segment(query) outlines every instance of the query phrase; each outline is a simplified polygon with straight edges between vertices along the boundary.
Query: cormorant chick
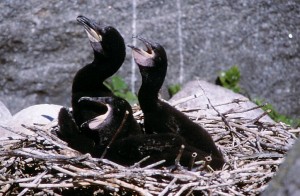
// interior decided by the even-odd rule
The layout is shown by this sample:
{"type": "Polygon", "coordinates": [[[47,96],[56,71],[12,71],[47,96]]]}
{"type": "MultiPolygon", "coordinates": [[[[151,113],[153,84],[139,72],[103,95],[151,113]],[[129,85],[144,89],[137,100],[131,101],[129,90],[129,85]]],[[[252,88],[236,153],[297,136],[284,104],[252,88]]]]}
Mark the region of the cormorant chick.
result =
{"type": "Polygon", "coordinates": [[[190,145],[204,152],[201,154],[206,156],[211,155],[212,161],[210,165],[214,168],[221,168],[224,163],[223,155],[218,149],[208,132],[204,128],[193,122],[185,115],[168,104],[158,99],[158,93],[164,81],[166,74],[168,65],[166,52],[162,46],[156,43],[152,43],[140,37],[137,38],[142,41],[146,47],[146,50],[141,49],[133,46],[128,46],[133,49],[133,57],[139,68],[142,78],[142,84],[138,93],[138,99],[142,110],[144,114],[144,124],[146,133],[169,133],[178,134],[190,145]]]}
{"type": "Polygon", "coordinates": [[[68,109],[64,108],[59,112],[59,124],[60,128],[57,134],[60,138],[69,143],[70,146],[83,153],[89,152],[94,156],[99,157],[99,156],[117,130],[124,116],[125,111],[128,110],[128,117],[121,131],[120,135],[124,137],[133,134],[138,134],[140,130],[139,126],[132,116],[132,111],[130,105],[124,100],[114,96],[112,92],[103,84],[103,81],[115,73],[123,63],[125,56],[125,44],[123,39],[119,32],[114,28],[110,26],[102,26],[83,16],[78,16],[77,21],[82,24],[87,34],[94,52],[94,58],[93,62],[80,69],[76,74],[73,81],[72,92],[72,99],[73,115],[68,109]],[[79,101],[83,97],[100,97],[98,98],[85,98],[79,101]],[[101,98],[105,96],[111,97],[101,98]],[[105,118],[105,120],[100,120],[105,118]]]}
{"type": "Polygon", "coordinates": [[[113,96],[115,97],[82,97],[79,101],[80,107],[89,106],[91,114],[95,114],[93,118],[85,122],[79,127],[76,124],[71,112],[66,108],[62,108],[59,114],[58,123],[60,127],[57,135],[63,140],[67,142],[69,146],[83,153],[90,153],[92,156],[100,158],[105,149],[112,140],[117,140],[120,138],[124,138],[133,135],[142,134],[140,127],[133,117],[131,107],[128,102],[123,99],[113,96]],[[106,108],[106,113],[98,115],[99,109],[106,108]]]}
{"type": "Polygon", "coordinates": [[[80,131],[72,115],[72,112],[68,109],[64,107],[60,110],[58,117],[58,120],[59,130],[54,133],[56,135],[61,139],[68,143],[68,146],[82,153],[89,153],[93,154],[90,152],[94,151],[95,145],[95,144],[94,140],[88,137],[80,131]]]}
{"type": "MultiPolygon", "coordinates": [[[[116,133],[121,122],[115,122],[115,119],[109,117],[115,112],[120,113],[116,108],[108,109],[108,112],[102,116],[98,116],[90,121],[83,124],[84,127],[90,129],[95,130],[93,133],[95,138],[87,137],[85,133],[80,132],[70,112],[67,108],[62,108],[60,114],[59,121],[63,119],[63,122],[59,122],[60,126],[60,131],[56,133],[60,138],[67,142],[70,147],[82,153],[89,153],[94,157],[101,158],[106,148],[107,148],[106,154],[102,157],[120,164],[129,166],[134,164],[146,157],[149,156],[151,157],[145,161],[140,165],[144,166],[164,159],[166,162],[160,165],[170,166],[175,164],[175,160],[180,150],[181,145],[185,145],[185,147],[179,162],[182,166],[189,166],[192,160],[192,154],[197,153],[197,156],[194,161],[202,160],[207,154],[196,148],[189,146],[184,139],[176,134],[171,133],[151,134],[147,135],[137,132],[134,136],[131,131],[128,132],[129,129],[133,129],[132,124],[128,126],[132,118],[132,115],[128,114],[127,119],[119,133],[116,133]],[[112,141],[108,149],[106,146],[112,141]],[[112,140],[115,134],[117,134],[113,141],[112,140]],[[113,113],[112,110],[116,110],[113,113]]],[[[81,98],[80,103],[92,101],[98,104],[108,104],[104,102],[96,100],[99,98],[81,98]]],[[[107,102],[114,102],[113,98],[108,98],[107,102]]],[[[123,110],[122,115],[126,114],[123,110]]]]}
{"type": "MultiPolygon", "coordinates": [[[[103,83],[106,79],[114,74],[120,67],[124,61],[126,53],[126,50],[124,40],[120,33],[112,26],[104,26],[100,25],[93,21],[83,16],[78,16],[77,20],[84,28],[87,33],[89,39],[94,52],[94,58],[93,62],[85,66],[78,71],[75,76],[73,81],[72,92],[72,101],[73,115],[77,125],[80,125],[91,118],[93,114],[89,114],[89,109],[81,108],[77,101],[83,96],[92,97],[113,96],[113,94],[103,83]]],[[[105,107],[103,112],[105,114],[105,107]]]]}
{"type": "MultiPolygon", "coordinates": [[[[118,139],[113,142],[108,151],[106,158],[118,163],[129,166],[148,156],[150,156],[147,160],[142,163],[143,166],[154,163],[158,161],[165,160],[165,162],[160,165],[169,166],[175,165],[176,159],[179,153],[181,146],[184,145],[181,157],[178,163],[183,166],[187,167],[193,162],[205,160],[205,158],[209,154],[190,145],[185,140],[185,139],[177,134],[169,133],[161,133],[157,134],[136,135],[118,139]],[[192,156],[196,154],[196,158],[193,160],[192,156]]],[[[222,165],[211,162],[213,163],[208,163],[211,167],[216,168],[222,167],[222,165]]]]}
{"type": "Polygon", "coordinates": [[[129,103],[123,99],[118,97],[84,97],[80,98],[79,103],[81,106],[82,104],[87,105],[94,106],[94,109],[106,107],[107,109],[106,113],[99,115],[95,115],[95,117],[87,121],[80,126],[81,131],[86,135],[94,140],[96,146],[102,146],[106,147],[110,142],[116,133],[118,131],[119,131],[114,139],[123,138],[133,135],[142,134],[139,124],[136,121],[133,116],[131,107],[129,103]],[[122,128],[119,130],[117,129],[122,128]]]}

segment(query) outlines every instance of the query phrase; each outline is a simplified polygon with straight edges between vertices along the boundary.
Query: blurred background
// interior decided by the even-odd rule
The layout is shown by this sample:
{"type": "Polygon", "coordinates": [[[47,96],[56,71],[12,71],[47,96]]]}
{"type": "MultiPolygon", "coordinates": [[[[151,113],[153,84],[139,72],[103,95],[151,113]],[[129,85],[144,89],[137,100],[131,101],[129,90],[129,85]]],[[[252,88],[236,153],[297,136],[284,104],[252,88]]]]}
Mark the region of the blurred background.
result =
{"type": "MultiPolygon", "coordinates": [[[[82,27],[76,21],[77,15],[83,15],[105,25],[111,25],[117,28],[123,36],[127,44],[135,44],[136,40],[132,39],[132,35],[140,35],[146,38],[157,42],[164,46],[168,54],[169,66],[165,84],[166,88],[173,85],[183,86],[188,81],[198,79],[204,80],[214,83],[221,72],[236,65],[240,74],[239,84],[241,93],[253,99],[263,99],[272,104],[280,113],[293,117],[299,117],[300,111],[300,4],[298,0],[291,1],[283,0],[274,1],[268,0],[252,1],[210,0],[203,1],[187,0],[170,0],[148,1],[144,0],[102,1],[75,0],[69,1],[5,0],[0,2],[0,99],[10,110],[12,114],[31,105],[41,103],[49,103],[70,106],[71,88],[72,81],[76,71],[93,60],[93,54],[87,37],[82,27]]],[[[124,79],[130,90],[136,93],[140,85],[140,77],[138,69],[132,60],[130,49],[127,47],[127,56],[123,66],[116,74],[124,79]]]]}

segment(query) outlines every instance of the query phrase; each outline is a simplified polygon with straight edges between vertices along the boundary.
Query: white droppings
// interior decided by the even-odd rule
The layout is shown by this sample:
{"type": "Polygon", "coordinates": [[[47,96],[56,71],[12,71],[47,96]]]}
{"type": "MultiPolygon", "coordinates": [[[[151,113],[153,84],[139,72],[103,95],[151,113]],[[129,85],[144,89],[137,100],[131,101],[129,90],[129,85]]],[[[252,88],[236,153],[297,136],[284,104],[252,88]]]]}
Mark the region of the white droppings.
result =
{"type": "Polygon", "coordinates": [[[288,36],[290,39],[294,37],[293,36],[290,32],[288,35],[288,36]]]}

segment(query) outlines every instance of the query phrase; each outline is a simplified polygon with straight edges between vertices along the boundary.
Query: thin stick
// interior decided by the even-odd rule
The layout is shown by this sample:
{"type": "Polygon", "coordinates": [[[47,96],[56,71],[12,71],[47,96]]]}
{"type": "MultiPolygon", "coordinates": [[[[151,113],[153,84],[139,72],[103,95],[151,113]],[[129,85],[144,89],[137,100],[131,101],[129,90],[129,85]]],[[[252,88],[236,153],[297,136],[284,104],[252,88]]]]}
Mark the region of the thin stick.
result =
{"type": "MultiPolygon", "coordinates": [[[[97,180],[85,179],[84,180],[85,182],[84,181],[82,185],[81,181],[80,184],[80,185],[84,186],[83,184],[85,184],[86,184],[86,182],[90,185],[90,184],[94,184],[101,185],[107,188],[112,189],[117,188],[116,185],[109,183],[97,180]]],[[[52,168],[56,170],[71,176],[74,177],[78,177],[78,174],[75,173],[60,167],[56,165],[52,166],[52,168]]]]}
{"type": "Polygon", "coordinates": [[[219,195],[224,196],[231,196],[233,195],[229,194],[223,192],[217,191],[213,191],[219,195]]]}
{"type": "Polygon", "coordinates": [[[193,153],[192,153],[189,165],[188,170],[192,170],[193,166],[194,166],[195,160],[197,156],[197,153],[195,152],[193,153]]]}
{"type": "Polygon", "coordinates": [[[250,108],[242,110],[234,111],[230,111],[222,113],[223,115],[230,114],[244,113],[250,111],[260,108],[264,107],[265,105],[266,107],[266,104],[262,104],[264,105],[261,105],[250,108]]]}
{"type": "Polygon", "coordinates": [[[175,101],[172,103],[170,104],[173,106],[179,105],[180,104],[191,100],[197,98],[203,94],[199,93],[196,93],[196,94],[186,97],[180,99],[175,101]]]}
{"type": "Polygon", "coordinates": [[[149,159],[150,157],[151,156],[147,156],[145,157],[141,160],[136,163],[133,163],[135,164],[130,167],[131,168],[135,168],[140,167],[140,164],[145,161],[149,159]]]}
{"type": "Polygon", "coordinates": [[[10,189],[12,185],[10,184],[6,184],[6,185],[1,187],[0,193],[2,194],[3,192],[4,196],[6,192],[10,189]]]}
{"type": "Polygon", "coordinates": [[[232,185],[237,183],[239,182],[232,181],[234,182],[229,182],[225,183],[212,185],[204,186],[196,187],[195,190],[203,190],[216,188],[226,186],[232,185]]]}
{"type": "Polygon", "coordinates": [[[266,148],[276,149],[276,150],[285,152],[289,150],[290,148],[290,146],[279,146],[275,144],[269,144],[265,142],[261,141],[260,140],[260,145],[266,148]]]}
{"type": "Polygon", "coordinates": [[[253,162],[243,166],[246,167],[251,167],[259,165],[280,165],[283,161],[284,160],[279,160],[273,161],[275,160],[272,160],[268,161],[263,161],[253,162]]]}
{"type": "Polygon", "coordinates": [[[60,167],[56,165],[53,165],[52,168],[58,171],[71,176],[74,177],[76,177],[78,175],[75,173],[60,167]]]}
{"type": "Polygon", "coordinates": [[[137,192],[141,195],[146,196],[152,196],[152,194],[151,194],[147,191],[139,187],[132,184],[127,184],[129,183],[116,179],[109,179],[108,181],[112,182],[118,185],[132,190],[137,192]]]}
{"type": "MultiPolygon", "coordinates": [[[[34,179],[31,183],[34,184],[39,185],[37,184],[40,179],[47,174],[48,171],[46,170],[43,172],[34,179]]],[[[29,189],[30,188],[26,188],[22,190],[18,195],[19,196],[23,196],[29,189]]]]}
{"type": "Polygon", "coordinates": [[[126,110],[124,117],[119,127],[116,132],[112,138],[110,142],[106,147],[100,158],[103,159],[106,154],[108,149],[109,149],[111,145],[114,141],[118,135],[121,131],[126,121],[129,114],[130,113],[126,110]]]}
{"type": "Polygon", "coordinates": [[[172,187],[173,185],[177,180],[177,178],[173,178],[173,179],[164,189],[158,196],[162,196],[166,194],[170,189],[171,185],[172,187]]]}
{"type": "Polygon", "coordinates": [[[247,122],[248,123],[255,123],[259,121],[259,119],[260,119],[265,116],[271,112],[271,110],[268,110],[262,113],[262,114],[255,118],[247,122]]]}
{"type": "Polygon", "coordinates": [[[184,150],[185,146],[183,145],[182,144],[179,150],[178,154],[175,160],[175,166],[179,166],[180,164],[180,160],[184,150]]]}
{"type": "MultiPolygon", "coordinates": [[[[20,188],[21,187],[30,188],[37,188],[41,189],[48,188],[73,188],[74,186],[74,184],[72,183],[68,183],[52,184],[38,184],[38,185],[30,183],[19,183],[20,188]]],[[[90,183],[83,183],[80,185],[85,186],[90,185],[90,183]]]]}
{"type": "Polygon", "coordinates": [[[246,99],[243,99],[237,98],[239,99],[233,99],[232,101],[225,103],[217,104],[213,106],[217,107],[219,106],[228,105],[234,103],[240,104],[238,103],[242,102],[246,102],[250,100],[246,99]]]}
{"type": "Polygon", "coordinates": [[[42,190],[52,196],[63,196],[56,193],[51,190],[45,189],[42,190]]]}
{"type": "Polygon", "coordinates": [[[183,194],[182,193],[188,189],[188,188],[198,186],[200,182],[193,182],[191,183],[190,183],[183,185],[179,191],[175,194],[175,196],[179,196],[183,194]]]}
{"type": "Polygon", "coordinates": [[[52,138],[56,136],[50,135],[47,133],[42,129],[38,128],[35,125],[34,127],[30,126],[29,126],[22,124],[23,127],[27,129],[32,131],[42,137],[50,143],[63,149],[67,149],[72,151],[76,151],[75,150],[67,146],[67,143],[61,140],[56,137],[57,139],[57,141],[54,141],[52,138]]]}
{"type": "MultiPolygon", "coordinates": [[[[0,127],[6,130],[18,135],[26,138],[27,137],[32,135],[24,134],[24,133],[20,131],[14,130],[12,128],[0,125],[0,127]]],[[[31,133],[34,134],[34,132],[31,133]]]]}
{"type": "Polygon", "coordinates": [[[282,145],[285,145],[283,144],[278,140],[274,139],[274,138],[267,135],[264,135],[259,132],[255,131],[241,125],[235,124],[237,123],[230,122],[230,125],[245,131],[252,133],[256,135],[260,135],[258,136],[263,137],[275,143],[282,145]]]}
{"type": "Polygon", "coordinates": [[[217,112],[217,113],[221,118],[225,124],[229,131],[230,130],[232,133],[233,131],[233,130],[230,125],[226,119],[224,115],[223,115],[215,108],[211,102],[209,97],[207,96],[205,91],[202,87],[199,81],[200,80],[197,80],[198,82],[199,87],[201,88],[204,94],[204,95],[208,101],[209,105],[213,108],[213,110],[217,112]]]}
{"type": "Polygon", "coordinates": [[[159,161],[155,163],[149,165],[145,167],[142,168],[144,169],[149,169],[157,166],[164,163],[165,162],[167,161],[163,160],[160,160],[162,161],[159,161]]]}

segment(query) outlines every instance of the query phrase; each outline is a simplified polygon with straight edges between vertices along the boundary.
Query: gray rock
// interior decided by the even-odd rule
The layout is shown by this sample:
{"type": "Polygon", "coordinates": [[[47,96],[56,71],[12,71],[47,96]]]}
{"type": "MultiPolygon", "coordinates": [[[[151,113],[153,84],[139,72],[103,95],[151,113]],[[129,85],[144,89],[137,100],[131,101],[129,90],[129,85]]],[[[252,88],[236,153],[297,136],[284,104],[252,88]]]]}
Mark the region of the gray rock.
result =
{"type": "MultiPolygon", "coordinates": [[[[179,100],[195,95],[198,97],[190,100],[177,105],[178,108],[199,109],[198,115],[208,117],[217,115],[217,113],[211,106],[208,100],[209,99],[212,105],[221,113],[226,112],[230,110],[237,111],[242,111],[248,109],[253,108],[258,105],[253,103],[247,98],[228,89],[209,83],[205,81],[192,81],[183,86],[182,90],[173,96],[169,101],[171,104],[175,104],[179,100]],[[231,103],[232,101],[238,99],[244,102],[235,103],[231,103]],[[225,104],[229,102],[231,104],[225,104]]],[[[228,117],[233,118],[242,118],[251,120],[256,118],[260,116],[264,111],[260,109],[251,110],[246,112],[232,114],[228,114],[228,117]]],[[[265,116],[259,120],[265,122],[274,122],[269,116],[265,116]]]]}
{"type": "Polygon", "coordinates": [[[296,196],[300,195],[300,188],[299,190],[300,182],[300,169],[299,171],[300,163],[300,143],[298,140],[294,145],[293,147],[288,154],[285,160],[279,168],[279,169],[274,178],[269,184],[265,191],[262,194],[262,196],[296,196]]]}
{"type": "MultiPolygon", "coordinates": [[[[299,50],[300,20],[300,5],[298,0],[282,1],[261,0],[260,2],[243,0],[238,2],[224,1],[190,1],[169,1],[165,0],[157,1],[136,0],[116,1],[36,1],[32,0],[24,1],[0,1],[0,76],[0,98],[12,113],[31,105],[43,103],[51,103],[70,106],[70,88],[73,76],[78,69],[92,60],[92,52],[84,30],[76,23],[76,16],[80,14],[96,19],[103,24],[109,24],[119,28],[128,44],[132,43],[132,34],[139,34],[158,41],[166,48],[169,59],[169,68],[166,80],[166,85],[177,83],[183,84],[197,77],[211,82],[215,80],[219,71],[227,69],[233,65],[238,65],[241,71],[242,77],[241,85],[252,97],[265,98],[283,113],[299,117],[300,111],[299,92],[300,80],[300,54],[299,50]]],[[[118,73],[125,78],[134,91],[140,86],[140,77],[136,66],[132,63],[129,48],[125,64],[118,73]]]]}
{"type": "Polygon", "coordinates": [[[11,120],[12,116],[10,112],[4,104],[0,101],[0,125],[4,125],[9,121],[11,120]]]}
{"type": "Polygon", "coordinates": [[[41,104],[37,105],[34,105],[24,109],[19,112],[13,116],[11,121],[6,124],[9,128],[19,132],[21,132],[25,134],[32,134],[32,132],[22,126],[22,124],[29,126],[36,124],[42,125],[46,125],[50,123],[58,117],[58,114],[62,106],[58,105],[50,104],[41,104]]]}
{"type": "MultiPolygon", "coordinates": [[[[4,125],[0,125],[0,146],[4,144],[5,144],[6,141],[12,139],[12,138],[15,139],[21,138],[22,137],[18,134],[15,134],[15,133],[11,131],[11,128],[4,125]]],[[[25,134],[28,133],[33,134],[30,132],[25,132],[25,134]]]]}

